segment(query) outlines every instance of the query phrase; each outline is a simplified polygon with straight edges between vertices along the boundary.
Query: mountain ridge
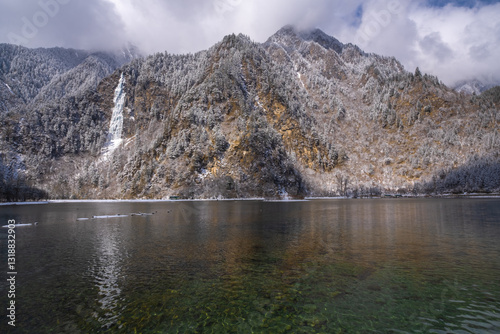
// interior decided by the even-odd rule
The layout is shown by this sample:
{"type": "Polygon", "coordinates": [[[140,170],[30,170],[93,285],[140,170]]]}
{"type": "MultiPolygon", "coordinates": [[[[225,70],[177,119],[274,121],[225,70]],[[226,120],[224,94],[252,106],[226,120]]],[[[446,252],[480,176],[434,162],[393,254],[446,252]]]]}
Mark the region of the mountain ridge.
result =
{"type": "MultiPolygon", "coordinates": [[[[128,54],[123,50],[115,52],[90,51],[71,49],[66,49],[58,47],[50,48],[39,48],[31,49],[10,44],[0,44],[1,61],[0,66],[0,97],[4,100],[9,100],[5,92],[5,87],[9,86],[8,93],[17,97],[23,104],[28,104],[35,100],[48,100],[74,94],[71,89],[65,90],[60,87],[55,97],[53,92],[57,86],[58,82],[52,83],[53,79],[60,82],[65,81],[70,84],[72,80],[71,76],[77,76],[84,72],[87,77],[96,76],[80,89],[81,92],[97,86],[98,82],[106,76],[110,75],[113,71],[138,56],[139,54],[135,47],[129,45],[128,54]],[[45,87],[51,84],[56,87],[45,87]],[[78,69],[83,66],[84,70],[78,69]]],[[[73,83],[74,86],[81,86],[81,78],[77,83],[73,83]]]]}
{"type": "Polygon", "coordinates": [[[471,95],[479,95],[488,90],[496,86],[500,86],[500,82],[494,82],[477,79],[470,80],[466,80],[460,81],[454,84],[453,87],[456,91],[471,95]]]}
{"type": "Polygon", "coordinates": [[[320,45],[326,49],[330,49],[334,50],[338,53],[341,53],[344,46],[344,44],[339,41],[335,38],[326,34],[321,30],[317,28],[305,30],[299,30],[291,25],[286,25],[270,37],[264,44],[268,44],[274,42],[281,44],[297,43],[306,42],[315,42],[320,45]]]}
{"type": "MultiPolygon", "coordinates": [[[[498,165],[500,142],[498,131],[499,114],[494,99],[485,97],[465,97],[445,86],[437,78],[420,72],[410,73],[394,58],[365,53],[355,45],[342,43],[317,29],[303,32],[286,25],[264,43],[256,43],[244,35],[229,35],[207,50],[187,55],[156,54],[127,63],[78,96],[55,96],[44,104],[43,110],[27,107],[24,124],[15,126],[15,114],[3,119],[7,126],[1,134],[2,147],[11,146],[10,153],[24,162],[19,170],[30,187],[42,189],[51,197],[92,198],[163,198],[173,195],[191,198],[236,197],[330,196],[335,195],[366,196],[384,193],[433,193],[472,191],[499,191],[498,165]],[[120,121],[122,144],[111,153],[103,155],[102,151],[109,142],[109,123],[120,121]],[[456,175],[469,175],[480,163],[487,171],[472,184],[456,175]],[[117,106],[114,96],[123,77],[123,103],[117,106]],[[64,177],[54,177],[53,170],[59,170],[64,177]],[[474,168],[466,168],[467,159],[474,168]]],[[[9,188],[4,176],[4,189],[9,188]]]]}

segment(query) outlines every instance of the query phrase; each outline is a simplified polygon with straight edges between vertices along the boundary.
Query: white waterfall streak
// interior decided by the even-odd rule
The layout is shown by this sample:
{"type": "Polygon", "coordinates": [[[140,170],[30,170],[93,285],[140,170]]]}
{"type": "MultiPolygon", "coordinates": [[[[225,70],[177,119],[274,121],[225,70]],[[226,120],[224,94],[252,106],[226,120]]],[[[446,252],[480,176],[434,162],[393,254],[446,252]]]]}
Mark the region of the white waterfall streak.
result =
{"type": "Polygon", "coordinates": [[[109,130],[108,137],[108,141],[106,145],[105,152],[106,156],[114,151],[120,145],[122,141],[123,119],[123,110],[126,92],[125,94],[124,87],[124,77],[123,72],[114,93],[114,107],[112,113],[109,130]]]}

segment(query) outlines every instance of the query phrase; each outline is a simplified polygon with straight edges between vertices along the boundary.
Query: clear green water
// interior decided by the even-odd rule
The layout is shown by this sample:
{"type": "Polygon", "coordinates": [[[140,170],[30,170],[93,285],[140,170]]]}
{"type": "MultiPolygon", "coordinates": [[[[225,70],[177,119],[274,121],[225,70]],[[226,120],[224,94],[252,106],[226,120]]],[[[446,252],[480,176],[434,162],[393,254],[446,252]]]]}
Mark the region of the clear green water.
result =
{"type": "MultiPolygon", "coordinates": [[[[7,317],[2,317],[0,327],[2,333],[379,333],[500,333],[500,199],[379,199],[375,200],[319,200],[299,202],[249,202],[77,203],[0,207],[1,223],[13,218],[20,222],[39,221],[37,227],[17,227],[17,244],[16,329],[7,326],[7,317]],[[155,211],[154,215],[77,221],[78,217],[155,211]]],[[[2,275],[6,275],[6,228],[0,229],[2,275]]],[[[0,287],[0,302],[4,311],[8,302],[6,282],[3,278],[0,287]]]]}

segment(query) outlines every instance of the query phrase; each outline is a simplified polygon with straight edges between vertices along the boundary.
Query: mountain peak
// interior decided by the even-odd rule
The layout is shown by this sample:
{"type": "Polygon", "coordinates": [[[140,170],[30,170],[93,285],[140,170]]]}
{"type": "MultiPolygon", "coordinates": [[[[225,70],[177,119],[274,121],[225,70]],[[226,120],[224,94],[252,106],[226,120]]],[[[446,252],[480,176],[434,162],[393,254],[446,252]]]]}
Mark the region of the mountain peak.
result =
{"type": "Polygon", "coordinates": [[[452,86],[456,91],[470,95],[474,94],[478,95],[500,84],[498,81],[489,80],[484,78],[475,78],[468,80],[463,80],[456,83],[452,86]]]}
{"type": "Polygon", "coordinates": [[[344,46],[340,41],[317,28],[311,29],[299,29],[292,25],[286,25],[268,39],[267,43],[268,42],[275,42],[283,45],[290,46],[299,42],[304,41],[311,42],[309,41],[315,42],[320,45],[326,49],[330,49],[336,51],[337,53],[341,53],[344,46]]]}
{"type": "Polygon", "coordinates": [[[252,42],[249,36],[239,33],[241,34],[231,34],[224,36],[223,40],[217,44],[216,45],[217,49],[218,48],[220,47],[229,49],[230,48],[239,48],[250,45],[252,42]]]}
{"type": "Polygon", "coordinates": [[[299,32],[299,36],[303,39],[307,41],[314,41],[322,46],[327,49],[332,49],[339,53],[343,50],[343,44],[335,38],[325,33],[317,28],[309,31],[303,31],[299,32]]]}

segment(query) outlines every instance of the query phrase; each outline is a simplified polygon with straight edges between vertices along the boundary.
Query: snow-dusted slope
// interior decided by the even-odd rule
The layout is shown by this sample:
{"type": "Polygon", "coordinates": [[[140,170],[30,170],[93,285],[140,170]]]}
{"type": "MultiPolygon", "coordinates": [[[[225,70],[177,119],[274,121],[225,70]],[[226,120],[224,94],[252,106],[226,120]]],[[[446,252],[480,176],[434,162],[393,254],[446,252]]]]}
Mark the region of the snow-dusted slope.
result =
{"type": "Polygon", "coordinates": [[[83,93],[90,89],[94,89],[103,78],[109,75],[117,68],[137,57],[137,52],[133,47],[116,52],[92,52],[80,50],[57,48],[44,48],[30,49],[9,44],[0,44],[0,81],[9,87],[5,93],[0,87],[0,96],[3,100],[7,98],[6,92],[15,95],[24,105],[32,102],[41,103],[47,102],[60,98],[83,93]]]}
{"type": "MultiPolygon", "coordinates": [[[[379,195],[383,193],[425,193],[455,191],[500,191],[500,180],[497,176],[500,164],[499,114],[495,103],[497,94],[493,91],[490,98],[462,95],[442,84],[437,78],[416,71],[408,72],[396,59],[365,53],[355,45],[342,43],[319,30],[301,31],[285,26],[265,43],[255,43],[243,35],[230,35],[206,51],[187,55],[154,54],[144,59],[136,59],[102,80],[95,89],[54,101],[0,119],[6,126],[0,129],[2,144],[25,158],[26,174],[35,186],[46,189],[55,197],[103,198],[164,197],[176,194],[185,197],[284,197],[346,195],[379,195]],[[102,158],[102,148],[107,149],[107,159],[102,158]],[[54,169],[63,177],[54,177],[54,169]]],[[[4,84],[5,95],[10,92],[4,84]]]]}
{"type": "Polygon", "coordinates": [[[478,95],[496,86],[500,85],[500,81],[499,81],[473,79],[471,80],[461,81],[455,84],[453,87],[456,91],[464,93],[470,95],[474,95],[472,94],[478,95]]]}

